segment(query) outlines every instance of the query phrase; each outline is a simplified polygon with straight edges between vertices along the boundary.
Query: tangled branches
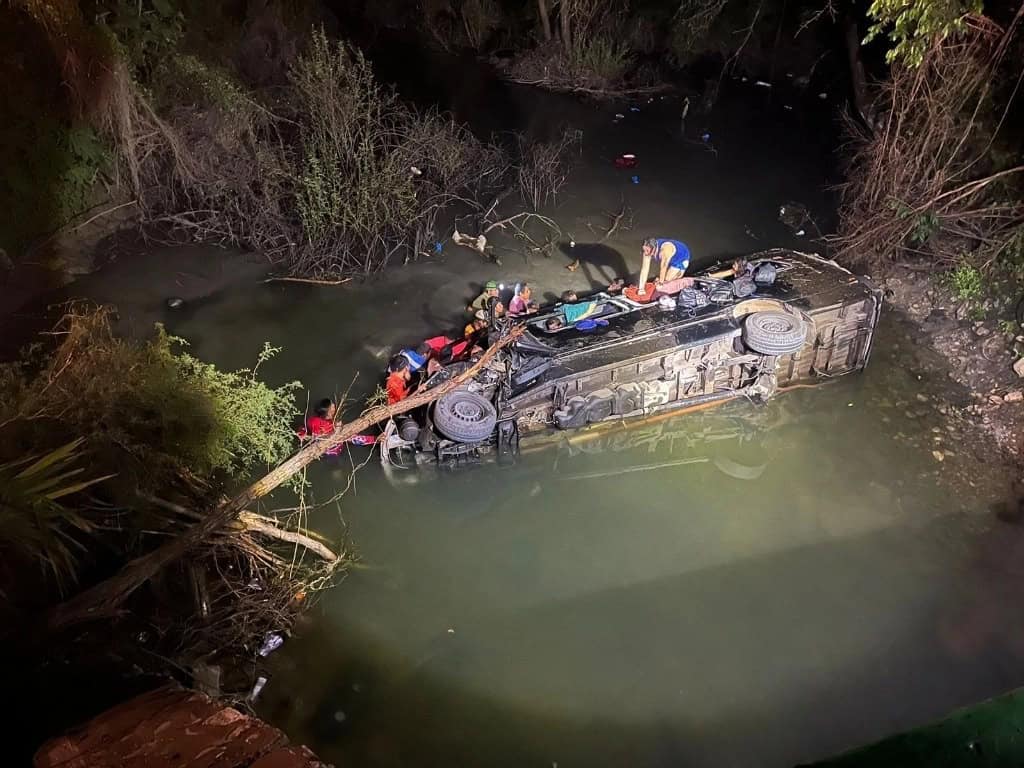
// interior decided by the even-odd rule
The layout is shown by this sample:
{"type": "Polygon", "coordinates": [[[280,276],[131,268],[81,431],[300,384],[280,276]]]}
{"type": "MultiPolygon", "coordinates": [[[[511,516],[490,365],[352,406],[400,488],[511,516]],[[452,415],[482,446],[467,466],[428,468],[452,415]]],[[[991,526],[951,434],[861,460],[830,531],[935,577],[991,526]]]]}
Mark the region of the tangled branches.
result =
{"type": "Polygon", "coordinates": [[[680,63],[685,63],[699,50],[699,46],[706,37],[712,25],[720,16],[725,6],[725,0],[682,0],[672,20],[670,47],[673,57],[680,63]]]}
{"type": "MultiPolygon", "coordinates": [[[[330,544],[305,527],[311,511],[301,497],[297,506],[286,510],[276,510],[272,516],[244,512],[208,537],[161,576],[161,588],[168,593],[160,618],[160,636],[149,641],[161,654],[174,657],[192,667],[197,661],[242,662],[252,658],[268,635],[288,632],[299,615],[342,575],[350,559],[344,550],[335,551],[330,544]]],[[[202,515],[183,506],[150,496],[145,499],[167,528],[177,535],[202,519],[202,515]]],[[[336,502],[336,498],[318,508],[336,502]]]]}
{"type": "Polygon", "coordinates": [[[558,138],[550,142],[528,142],[523,134],[517,134],[516,139],[519,161],[516,166],[516,172],[518,188],[523,200],[536,211],[553,201],[566,182],[569,169],[569,156],[578,149],[581,141],[579,132],[566,128],[558,138]]]}
{"type": "Polygon", "coordinates": [[[871,137],[858,130],[848,182],[842,187],[841,232],[833,239],[841,257],[851,262],[875,262],[923,254],[939,262],[955,262],[972,250],[982,264],[991,262],[1015,242],[1024,219],[1024,205],[1013,183],[1018,181],[1024,166],[999,163],[991,152],[1013,99],[1000,110],[992,109],[992,87],[1005,62],[1017,69],[1012,74],[1020,83],[1020,63],[1006,56],[1021,12],[1005,32],[983,17],[972,18],[967,33],[933,45],[918,68],[895,65],[891,81],[882,86],[874,112],[885,116],[871,137]]]}
{"type": "Polygon", "coordinates": [[[461,196],[473,196],[503,170],[503,160],[497,148],[481,143],[448,116],[413,111],[376,83],[368,63],[356,49],[331,42],[319,31],[291,70],[284,96],[270,108],[223,73],[185,55],[167,62],[161,81],[173,84],[152,104],[126,76],[121,79],[118,118],[111,127],[120,155],[122,175],[140,201],[144,222],[168,241],[211,241],[262,251],[293,274],[322,279],[382,270],[397,254],[412,259],[436,239],[435,223],[438,213],[461,196]]]}

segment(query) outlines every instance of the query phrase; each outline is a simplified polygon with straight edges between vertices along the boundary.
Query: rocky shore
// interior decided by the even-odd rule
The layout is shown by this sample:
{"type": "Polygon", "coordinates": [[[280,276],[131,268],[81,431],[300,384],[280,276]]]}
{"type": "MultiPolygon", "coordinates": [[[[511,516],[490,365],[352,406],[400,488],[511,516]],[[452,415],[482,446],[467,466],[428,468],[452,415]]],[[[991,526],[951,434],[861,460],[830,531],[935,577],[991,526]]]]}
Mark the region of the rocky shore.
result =
{"type": "Polygon", "coordinates": [[[1012,319],[1012,300],[990,298],[973,302],[958,299],[939,279],[926,272],[896,269],[876,280],[884,290],[887,307],[905,327],[911,348],[906,356],[906,366],[918,366],[920,376],[945,377],[959,394],[943,397],[921,396],[927,405],[952,422],[962,422],[971,428],[980,444],[976,449],[988,453],[988,461],[1006,464],[1009,471],[1018,471],[1024,459],[1024,332],[1012,319]]]}

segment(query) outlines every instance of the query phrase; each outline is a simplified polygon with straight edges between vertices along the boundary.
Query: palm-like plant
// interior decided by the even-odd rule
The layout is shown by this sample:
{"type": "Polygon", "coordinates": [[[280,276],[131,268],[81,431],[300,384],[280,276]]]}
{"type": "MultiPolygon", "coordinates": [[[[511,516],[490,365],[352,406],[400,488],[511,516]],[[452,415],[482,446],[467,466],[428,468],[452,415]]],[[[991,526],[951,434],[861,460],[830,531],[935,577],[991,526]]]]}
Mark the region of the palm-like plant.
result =
{"type": "Polygon", "coordinates": [[[71,497],[112,476],[108,475],[84,480],[79,478],[86,469],[74,466],[81,460],[84,438],[79,438],[41,455],[34,455],[0,465],[0,550],[16,551],[37,561],[53,578],[61,590],[76,580],[79,555],[84,547],[77,535],[93,533],[96,525],[69,502],[71,497]]]}

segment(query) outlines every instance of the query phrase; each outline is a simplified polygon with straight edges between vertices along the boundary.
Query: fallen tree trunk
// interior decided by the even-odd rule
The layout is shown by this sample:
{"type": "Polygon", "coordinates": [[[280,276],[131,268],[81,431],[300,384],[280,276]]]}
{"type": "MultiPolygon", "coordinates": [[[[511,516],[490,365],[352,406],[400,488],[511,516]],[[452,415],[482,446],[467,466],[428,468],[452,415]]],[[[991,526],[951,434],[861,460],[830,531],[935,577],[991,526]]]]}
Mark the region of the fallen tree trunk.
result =
{"type": "MultiPolygon", "coordinates": [[[[44,635],[58,632],[80,623],[112,616],[129,596],[161,570],[230,522],[234,520],[255,501],[268,494],[322,455],[372,426],[435,401],[474,376],[494,358],[499,350],[513,341],[522,333],[515,328],[512,333],[494,344],[468,370],[436,388],[415,394],[391,406],[375,406],[365,411],[352,422],[336,424],[333,434],[313,441],[299,450],[273,470],[209,513],[203,520],[154,550],[129,562],[113,576],[89,588],[54,608],[45,618],[40,629],[44,635]]],[[[38,631],[25,633],[23,637],[38,637],[38,631]]]]}

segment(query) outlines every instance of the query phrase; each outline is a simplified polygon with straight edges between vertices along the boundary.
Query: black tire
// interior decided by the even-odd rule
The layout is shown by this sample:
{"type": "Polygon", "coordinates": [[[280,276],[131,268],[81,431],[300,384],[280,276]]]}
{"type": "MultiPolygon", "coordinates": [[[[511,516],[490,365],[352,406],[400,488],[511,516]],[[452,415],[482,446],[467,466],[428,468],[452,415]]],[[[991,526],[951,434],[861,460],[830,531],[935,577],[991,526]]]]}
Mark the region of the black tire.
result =
{"type": "Polygon", "coordinates": [[[806,341],[806,325],[800,317],[783,312],[766,311],[753,313],[746,318],[743,331],[743,340],[748,348],[761,354],[777,356],[794,353],[801,349],[806,341]]]}
{"type": "Polygon", "coordinates": [[[487,399],[476,393],[463,390],[456,390],[439,399],[434,407],[433,422],[438,431],[451,440],[464,443],[473,443],[482,441],[491,435],[496,425],[497,415],[495,408],[487,399]]]}

